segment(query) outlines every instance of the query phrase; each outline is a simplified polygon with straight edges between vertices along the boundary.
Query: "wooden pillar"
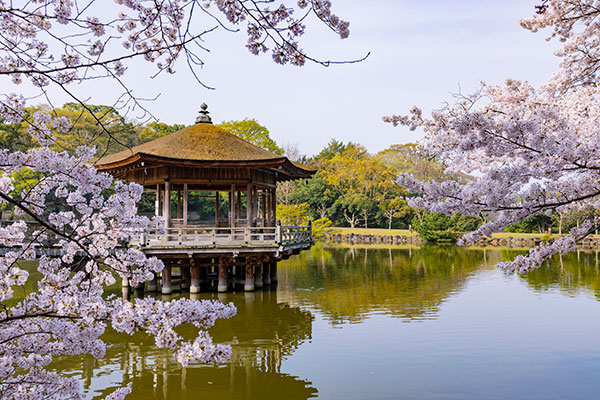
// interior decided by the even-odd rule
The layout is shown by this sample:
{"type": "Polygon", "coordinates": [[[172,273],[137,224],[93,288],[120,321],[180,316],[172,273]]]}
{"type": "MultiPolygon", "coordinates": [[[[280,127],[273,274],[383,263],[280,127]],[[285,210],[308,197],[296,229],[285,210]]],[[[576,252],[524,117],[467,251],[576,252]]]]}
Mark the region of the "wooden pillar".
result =
{"type": "Polygon", "coordinates": [[[263,262],[262,267],[263,278],[262,281],[263,285],[270,285],[271,283],[271,270],[270,272],[271,261],[266,261],[268,262],[263,262]]]}
{"type": "Polygon", "coordinates": [[[200,267],[195,263],[195,259],[191,259],[190,261],[191,265],[191,278],[190,293],[200,293],[201,290],[200,285],[200,267]]]}
{"type": "Polygon", "coordinates": [[[160,184],[157,184],[156,186],[156,190],[155,209],[155,216],[160,216],[161,209],[160,208],[160,184]]]}
{"type": "Polygon", "coordinates": [[[171,284],[171,266],[169,265],[170,266],[165,266],[163,270],[162,271],[162,291],[161,289],[162,294],[170,294],[172,293],[171,284]]]}
{"type": "Polygon", "coordinates": [[[272,214],[273,208],[272,210],[271,194],[272,190],[268,189],[265,194],[265,209],[267,210],[265,222],[265,226],[272,226],[272,214]]]}
{"type": "Polygon", "coordinates": [[[269,226],[269,224],[267,220],[267,205],[266,203],[267,197],[266,193],[262,193],[261,196],[262,219],[262,223],[263,227],[265,226],[269,226]]]}
{"type": "Polygon", "coordinates": [[[263,286],[263,279],[262,266],[262,262],[261,264],[260,262],[255,265],[254,270],[254,286],[257,288],[262,288],[263,286]]]}
{"type": "Polygon", "coordinates": [[[235,202],[236,204],[235,197],[235,185],[231,185],[230,197],[229,206],[230,210],[229,211],[229,226],[234,228],[235,224],[235,217],[236,219],[235,210],[235,202]]]}
{"type": "Polygon", "coordinates": [[[228,288],[228,269],[232,263],[232,257],[222,257],[219,259],[218,274],[218,292],[227,292],[228,288]]]}
{"type": "Polygon", "coordinates": [[[165,182],[165,186],[163,202],[163,216],[164,220],[165,228],[169,228],[170,224],[170,183],[167,179],[165,182]]]}
{"type": "MultiPolygon", "coordinates": [[[[236,205],[235,212],[236,210],[235,217],[236,219],[240,219],[241,217],[241,191],[237,191],[237,196],[236,205]]],[[[234,193],[234,198],[235,196],[235,191],[234,193]]]]}
{"type": "Polygon", "coordinates": [[[270,273],[271,283],[274,283],[278,281],[277,274],[277,261],[276,259],[272,259],[270,263],[270,273]]]}
{"type": "Polygon", "coordinates": [[[229,204],[228,211],[228,226],[231,227],[232,227],[231,220],[232,222],[232,202],[233,200],[231,190],[228,197],[229,199],[228,206],[229,204]]]}
{"type": "Polygon", "coordinates": [[[247,188],[247,225],[248,227],[252,226],[252,220],[254,216],[253,203],[254,196],[253,193],[253,185],[248,183],[247,188]]]}
{"type": "Polygon", "coordinates": [[[276,226],[277,215],[276,214],[276,188],[273,188],[271,192],[271,226],[276,226]]]}
{"type": "Polygon", "coordinates": [[[177,219],[181,219],[182,217],[182,207],[181,190],[177,190],[177,219]]]}
{"type": "Polygon", "coordinates": [[[227,266],[223,264],[219,264],[218,277],[218,292],[227,292],[228,288],[227,275],[228,275],[227,266]]]}
{"type": "Polygon", "coordinates": [[[248,259],[251,257],[247,257],[247,259],[245,269],[245,278],[244,291],[253,291],[254,289],[254,280],[253,267],[254,267],[253,263],[248,259]]]}
{"type": "Polygon", "coordinates": [[[215,227],[219,227],[219,217],[220,199],[219,193],[217,190],[215,193],[215,227]]]}
{"type": "Polygon", "coordinates": [[[190,266],[188,265],[186,266],[182,266],[180,267],[181,273],[181,283],[180,285],[182,290],[190,288],[191,275],[190,266]]]}
{"type": "Polygon", "coordinates": [[[258,207],[258,191],[255,185],[252,185],[252,191],[251,189],[252,196],[251,207],[252,205],[253,226],[256,226],[256,220],[259,216],[258,207]]]}
{"type": "Polygon", "coordinates": [[[186,183],[184,184],[183,211],[183,222],[184,226],[188,226],[188,211],[189,199],[188,184],[186,183]]]}

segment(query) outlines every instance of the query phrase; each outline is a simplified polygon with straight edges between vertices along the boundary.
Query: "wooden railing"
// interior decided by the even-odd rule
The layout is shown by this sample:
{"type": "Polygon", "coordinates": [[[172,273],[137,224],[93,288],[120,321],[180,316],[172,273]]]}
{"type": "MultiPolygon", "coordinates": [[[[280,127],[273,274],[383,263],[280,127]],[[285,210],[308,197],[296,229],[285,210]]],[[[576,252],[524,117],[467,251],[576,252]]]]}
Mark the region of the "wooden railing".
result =
{"type": "Polygon", "coordinates": [[[224,247],[247,246],[288,246],[308,244],[312,243],[312,237],[311,226],[287,226],[265,227],[219,227],[183,226],[182,227],[158,228],[150,234],[133,236],[129,244],[144,247],[169,247],[173,246],[186,247],[220,246],[224,247]]]}
{"type": "MultiPolygon", "coordinates": [[[[128,242],[123,242],[123,246],[131,245],[144,248],[159,247],[242,247],[246,246],[269,247],[296,247],[312,244],[312,231],[311,226],[284,226],[278,225],[274,227],[219,227],[189,226],[172,227],[168,228],[158,227],[149,234],[134,234],[128,242]]],[[[57,245],[60,238],[49,232],[44,242],[44,246],[52,247],[57,245]]],[[[0,226],[13,222],[11,221],[0,221],[0,226]]],[[[34,227],[34,223],[27,223],[34,227]]]]}
{"type": "Polygon", "coordinates": [[[280,226],[280,234],[279,243],[285,246],[290,245],[301,244],[309,242],[312,242],[312,229],[310,225],[306,226],[280,226]]]}

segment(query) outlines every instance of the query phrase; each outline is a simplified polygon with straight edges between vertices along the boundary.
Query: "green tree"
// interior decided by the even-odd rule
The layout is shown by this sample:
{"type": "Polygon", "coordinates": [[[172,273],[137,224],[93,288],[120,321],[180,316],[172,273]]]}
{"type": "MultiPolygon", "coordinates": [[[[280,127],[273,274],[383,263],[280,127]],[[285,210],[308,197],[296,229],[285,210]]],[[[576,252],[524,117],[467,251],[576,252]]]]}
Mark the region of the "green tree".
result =
{"type": "Polygon", "coordinates": [[[321,171],[317,171],[317,173],[310,179],[298,182],[294,189],[288,196],[292,203],[296,204],[305,203],[309,204],[308,215],[314,219],[324,218],[330,216],[329,212],[331,207],[335,201],[335,199],[332,195],[332,191],[328,189],[327,183],[323,178],[321,171]]]}
{"type": "Polygon", "coordinates": [[[278,206],[277,211],[277,218],[281,221],[282,225],[304,225],[308,224],[308,218],[307,213],[309,205],[306,203],[295,205],[282,205],[278,206]]]}
{"type": "Polygon", "coordinates": [[[344,143],[335,139],[331,139],[327,146],[320,151],[317,155],[310,158],[309,164],[317,168],[321,167],[325,162],[329,160],[335,156],[344,152],[348,146],[354,145],[351,141],[344,145],[344,143]]]}
{"type": "Polygon", "coordinates": [[[386,199],[380,202],[379,205],[380,208],[383,212],[388,221],[388,229],[392,229],[393,218],[401,218],[406,216],[411,212],[411,208],[408,204],[406,200],[397,196],[390,199],[386,199]]]}
{"type": "Polygon", "coordinates": [[[414,229],[420,234],[422,238],[428,241],[439,242],[452,242],[456,240],[457,233],[462,233],[472,231],[478,228],[481,224],[481,219],[457,214],[451,217],[446,215],[425,211],[421,217],[415,217],[412,222],[414,229]]]}
{"type": "Polygon", "coordinates": [[[418,144],[411,143],[399,145],[393,145],[377,154],[376,157],[385,164],[393,168],[398,174],[407,173],[419,180],[426,181],[432,180],[437,181],[441,181],[448,178],[444,172],[444,166],[422,151],[418,144]]]}
{"type": "MultiPolygon", "coordinates": [[[[59,150],[65,150],[71,153],[80,145],[95,145],[98,155],[113,153],[138,144],[138,137],[135,125],[119,114],[118,110],[108,106],[73,103],[65,103],[62,108],[56,108],[50,111],[57,116],[67,117],[72,123],[70,130],[66,133],[55,131],[56,141],[55,148],[59,150]]],[[[46,105],[39,108],[47,108],[46,105]]]]}
{"type": "Polygon", "coordinates": [[[325,230],[326,228],[331,226],[332,222],[329,218],[325,217],[323,218],[319,218],[315,220],[312,221],[312,234],[314,238],[320,238],[324,236],[325,234],[325,230]]]}
{"type": "MultiPolygon", "coordinates": [[[[32,136],[26,133],[26,126],[25,122],[13,123],[6,124],[0,118],[0,148],[12,151],[24,151],[35,147],[36,145],[32,136]]],[[[25,109],[25,119],[29,119],[31,116],[31,109],[25,109]]]]}
{"type": "MultiPolygon", "coordinates": [[[[109,154],[144,143],[185,128],[184,124],[176,124],[170,125],[158,122],[151,122],[140,127],[135,125],[119,114],[118,110],[108,106],[73,103],[66,103],[60,108],[50,109],[46,104],[26,109],[28,116],[39,110],[45,110],[56,116],[68,117],[72,124],[70,130],[66,132],[53,132],[56,138],[53,148],[57,150],[65,150],[71,153],[80,145],[95,145],[99,155],[109,154]]],[[[15,124],[5,124],[0,121],[0,147],[13,150],[26,150],[38,146],[32,136],[26,133],[26,126],[23,122],[15,124]]]]}
{"type": "Polygon", "coordinates": [[[552,218],[544,214],[538,214],[523,219],[518,222],[514,224],[509,225],[505,230],[506,232],[523,233],[543,233],[547,232],[548,228],[552,226],[553,220],[552,218]]]}
{"type": "MultiPolygon", "coordinates": [[[[137,134],[134,125],[121,116],[114,108],[105,106],[74,103],[66,103],[60,108],[51,109],[48,105],[41,105],[27,108],[25,120],[31,120],[33,113],[41,110],[46,111],[56,117],[67,117],[71,123],[70,128],[66,133],[57,129],[52,132],[55,140],[51,148],[58,151],[66,151],[73,154],[78,146],[85,145],[96,147],[97,155],[112,153],[137,144],[137,134]]],[[[14,151],[25,151],[39,146],[36,140],[27,131],[28,124],[24,122],[13,124],[0,123],[0,148],[4,148],[14,151]]],[[[13,193],[16,198],[20,198],[20,194],[30,190],[39,183],[41,175],[35,171],[24,170],[14,176],[15,182],[13,193]]],[[[47,201],[47,211],[56,211],[52,206],[52,201],[47,201]]]]}
{"type": "MultiPolygon", "coordinates": [[[[65,117],[69,119],[71,124],[70,129],[66,132],[57,129],[52,132],[55,140],[52,149],[60,151],[66,151],[72,154],[77,147],[82,145],[95,146],[99,155],[112,153],[138,144],[136,129],[134,125],[123,117],[112,107],[74,103],[66,103],[60,108],[51,109],[47,104],[26,108],[26,120],[31,119],[32,114],[38,111],[45,111],[56,117],[65,117]]],[[[23,122],[12,124],[0,123],[0,147],[13,150],[26,150],[37,147],[39,145],[27,131],[28,123],[23,122]]]]}
{"type": "Polygon", "coordinates": [[[349,191],[339,196],[333,204],[331,208],[334,215],[341,216],[347,225],[354,229],[359,224],[363,210],[372,206],[372,203],[363,195],[349,191]]]}
{"type": "Polygon", "coordinates": [[[147,124],[142,127],[139,133],[139,143],[145,143],[166,135],[177,131],[182,129],[187,126],[182,124],[176,124],[170,125],[163,123],[154,121],[147,124]]]}
{"type": "Polygon", "coordinates": [[[396,175],[394,169],[386,165],[377,158],[370,155],[362,145],[348,144],[343,151],[325,162],[321,172],[331,191],[335,193],[336,201],[345,218],[351,226],[355,224],[356,214],[360,215],[366,229],[367,229],[369,220],[378,210],[378,203],[389,198],[391,194],[399,189],[394,182],[396,175]]]}
{"type": "Polygon", "coordinates": [[[312,218],[329,218],[337,225],[357,226],[362,222],[366,226],[391,227],[395,222],[405,227],[415,214],[419,215],[423,212],[409,207],[406,201],[408,196],[407,190],[396,183],[396,177],[402,173],[408,173],[422,180],[469,179],[466,175],[449,175],[445,173],[445,167],[423,152],[417,144],[394,145],[374,155],[369,154],[364,146],[350,142],[346,143],[333,139],[318,154],[308,159],[307,163],[319,170],[311,179],[296,183],[290,192],[280,198],[280,202],[287,204],[309,203],[307,214],[312,218]]]}
{"type": "Polygon", "coordinates": [[[276,154],[283,154],[283,150],[270,136],[269,130],[264,126],[260,124],[257,120],[247,118],[240,121],[226,121],[219,124],[217,126],[253,144],[276,154]]]}

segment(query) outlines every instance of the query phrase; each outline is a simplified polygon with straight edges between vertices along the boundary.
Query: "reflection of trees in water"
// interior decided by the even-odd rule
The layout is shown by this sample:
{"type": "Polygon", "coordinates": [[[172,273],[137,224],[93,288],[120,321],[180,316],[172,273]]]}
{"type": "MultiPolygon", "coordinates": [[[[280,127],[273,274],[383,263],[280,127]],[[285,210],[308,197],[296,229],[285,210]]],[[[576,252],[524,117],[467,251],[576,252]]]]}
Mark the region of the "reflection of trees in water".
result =
{"type": "Polygon", "coordinates": [[[468,277],[488,261],[483,250],[458,248],[453,246],[425,246],[420,248],[372,247],[317,245],[309,252],[280,264],[280,288],[290,296],[290,302],[298,302],[315,307],[327,315],[334,324],[361,321],[370,313],[379,312],[412,320],[429,319],[434,318],[441,303],[449,296],[462,289],[468,277]]]}
{"type": "Polygon", "coordinates": [[[304,341],[312,338],[312,323],[314,318],[310,312],[277,301],[277,292],[268,290],[253,292],[248,292],[241,294],[229,294],[234,298],[224,297],[222,301],[234,301],[239,310],[235,318],[219,321],[216,330],[210,330],[215,341],[234,345],[236,351],[244,349],[246,355],[234,354],[233,361],[240,359],[247,363],[249,359],[254,363],[253,366],[265,371],[280,372],[282,358],[291,355],[304,341]],[[256,354],[251,357],[246,357],[248,349],[256,349],[256,354]],[[235,301],[243,297],[243,302],[235,301]]]}
{"type": "MultiPolygon", "coordinates": [[[[218,296],[220,300],[234,302],[238,308],[238,314],[230,320],[219,320],[210,332],[215,342],[232,344],[233,353],[229,364],[217,366],[195,366],[183,369],[169,352],[155,348],[147,336],[138,334],[131,336],[108,331],[104,336],[105,340],[114,344],[108,350],[105,358],[97,360],[90,357],[70,357],[54,363],[52,367],[67,373],[80,374],[85,387],[96,395],[105,395],[114,389],[100,389],[108,387],[114,388],[128,382],[133,382],[134,392],[127,399],[190,399],[195,398],[244,399],[305,399],[316,396],[317,391],[310,382],[280,372],[282,360],[293,353],[304,341],[311,338],[313,317],[309,312],[277,302],[277,292],[266,291],[246,294],[232,293],[218,296]]],[[[194,331],[190,326],[188,331],[179,331],[183,336],[191,336],[194,331]]],[[[217,294],[205,294],[204,298],[217,298],[217,294]]]]}
{"type": "MultiPolygon", "coordinates": [[[[535,290],[540,291],[545,291],[553,289],[557,289],[570,295],[574,295],[582,290],[588,290],[594,293],[594,294],[600,300],[600,265],[599,252],[594,250],[579,250],[562,256],[556,255],[542,265],[542,267],[526,275],[521,276],[522,280],[535,290]]],[[[512,260],[517,254],[523,254],[523,252],[508,250],[502,250],[502,256],[503,260],[512,260]]]]}

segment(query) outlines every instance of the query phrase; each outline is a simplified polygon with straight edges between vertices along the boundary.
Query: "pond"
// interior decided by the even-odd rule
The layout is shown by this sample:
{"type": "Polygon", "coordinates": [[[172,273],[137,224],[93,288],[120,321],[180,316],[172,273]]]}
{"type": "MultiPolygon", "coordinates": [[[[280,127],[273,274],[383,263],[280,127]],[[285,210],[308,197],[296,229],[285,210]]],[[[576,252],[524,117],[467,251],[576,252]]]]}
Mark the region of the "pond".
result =
{"type": "Polygon", "coordinates": [[[155,348],[147,335],[129,336],[107,332],[105,339],[113,344],[104,359],[97,360],[90,357],[65,358],[52,364],[56,369],[81,379],[89,398],[99,397],[128,382],[133,382],[134,391],[127,399],[367,399],[576,399],[597,397],[600,374],[600,271],[597,252],[581,252],[554,258],[540,269],[524,277],[507,275],[493,267],[497,262],[514,258],[518,251],[428,246],[418,248],[319,245],[280,264],[278,287],[253,293],[201,294],[200,298],[215,298],[238,305],[238,315],[231,319],[219,321],[210,331],[215,341],[233,345],[233,356],[228,364],[216,366],[198,365],[182,369],[169,352],[155,348]]]}

